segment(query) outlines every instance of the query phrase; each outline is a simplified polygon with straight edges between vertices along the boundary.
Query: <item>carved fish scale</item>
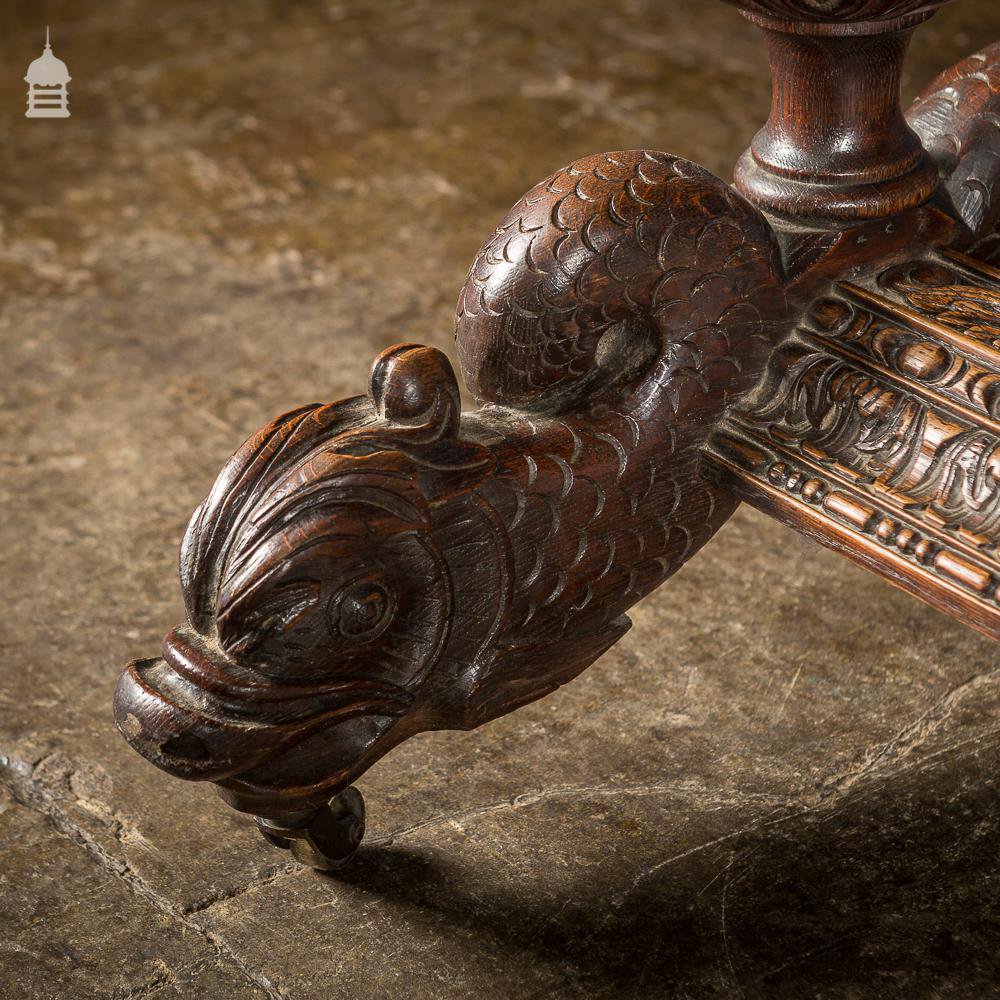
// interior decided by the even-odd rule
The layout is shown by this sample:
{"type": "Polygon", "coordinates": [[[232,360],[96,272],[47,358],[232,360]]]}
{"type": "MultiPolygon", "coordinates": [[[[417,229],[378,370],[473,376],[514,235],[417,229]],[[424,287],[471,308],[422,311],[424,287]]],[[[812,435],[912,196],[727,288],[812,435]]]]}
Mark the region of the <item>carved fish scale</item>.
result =
{"type": "Polygon", "coordinates": [[[610,154],[581,161],[541,182],[513,208],[474,262],[458,306],[457,337],[467,382],[480,403],[506,402],[540,414],[531,421],[507,412],[497,473],[479,490],[501,513],[514,555],[512,604],[507,628],[520,644],[555,643],[568,633],[609,631],[609,643],[628,627],[618,616],[682,564],[733,511],[732,499],[697,474],[698,450],[711,416],[731,393],[749,385],[771,347],[772,327],[783,315],[776,246],[758,213],[701,169],[674,157],[642,151],[610,154]]]}
{"type": "MultiPolygon", "coordinates": [[[[575,675],[622,635],[630,623],[623,612],[670,575],[713,534],[734,508],[730,498],[694,475],[679,479],[669,460],[683,457],[662,446],[666,436],[638,426],[624,414],[613,414],[577,433],[572,422],[538,419],[508,440],[518,450],[513,469],[503,469],[477,489],[477,497],[495,512],[505,542],[508,604],[493,641],[503,654],[497,667],[502,685],[509,656],[530,656],[536,664],[532,688],[551,688],[575,675]],[[527,461],[520,447],[530,442],[532,449],[527,461]]],[[[691,448],[687,463],[693,468],[699,453],[691,448]]]]}
{"type": "Polygon", "coordinates": [[[934,0],[737,0],[769,40],[775,86],[771,117],[737,166],[735,188],[678,156],[642,150],[588,156],[545,178],[514,206],[476,256],[459,299],[455,332],[462,375],[480,408],[462,415],[455,372],[441,351],[406,343],[375,359],[366,396],[302,408],[268,425],[233,456],[188,527],[180,558],[188,621],[165,637],[161,656],[128,664],[115,692],[117,725],[136,750],[173,775],[215,781],[231,806],[254,814],[267,839],[317,867],[338,868],[354,854],[363,832],[363,801],[350,784],[399,742],[422,730],[477,727],[547,693],[585,669],[628,629],[627,610],[670,577],[719,530],[742,497],[988,634],[1000,635],[1000,274],[991,262],[1000,252],[1000,47],[993,45],[941,75],[904,118],[897,97],[902,58],[912,28],[933,14],[934,0]]]}

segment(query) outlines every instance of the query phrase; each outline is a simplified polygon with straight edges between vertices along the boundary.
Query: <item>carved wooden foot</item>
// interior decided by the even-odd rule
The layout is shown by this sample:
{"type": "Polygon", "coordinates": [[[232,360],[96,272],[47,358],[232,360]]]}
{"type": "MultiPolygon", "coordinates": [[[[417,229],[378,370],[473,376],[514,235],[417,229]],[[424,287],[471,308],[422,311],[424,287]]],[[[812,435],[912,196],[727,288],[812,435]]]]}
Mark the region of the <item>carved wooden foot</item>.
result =
{"type": "Polygon", "coordinates": [[[997,247],[1000,51],[994,46],[943,75],[904,120],[897,101],[899,67],[910,31],[936,4],[895,0],[740,0],[768,36],[776,81],[773,115],[737,168],[739,193],[695,164],[661,152],[625,151],[584,158],[548,177],[518,202],[478,254],[460,297],[456,333],[463,376],[480,409],[462,414],[455,374],[443,353],[416,345],[397,345],[375,359],[366,396],[300,408],[268,424],[239,448],[190,522],[180,555],[188,622],[167,634],[159,657],[129,663],[116,687],[115,719],[132,747],[170,774],[215,782],[227,803],[255,816],[263,835],[307,864],[331,870],[349,862],[364,832],[364,802],[351,784],[395,745],[422,730],[475,727],[555,690],[585,669],[629,629],[627,609],[666,580],[716,532],[743,496],[991,634],[999,632],[997,544],[1000,521],[1000,272],[986,262],[997,247]]]}

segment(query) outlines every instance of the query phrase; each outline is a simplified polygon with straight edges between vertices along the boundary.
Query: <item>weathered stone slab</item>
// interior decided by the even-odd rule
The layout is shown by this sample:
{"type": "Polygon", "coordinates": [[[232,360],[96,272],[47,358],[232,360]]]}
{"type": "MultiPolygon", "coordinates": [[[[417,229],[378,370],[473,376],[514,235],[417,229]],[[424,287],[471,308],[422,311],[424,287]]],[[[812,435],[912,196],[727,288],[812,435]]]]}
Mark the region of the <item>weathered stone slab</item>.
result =
{"type": "Polygon", "coordinates": [[[262,997],[269,994],[197,930],[156,909],[117,876],[96,862],[83,845],[71,841],[38,813],[19,804],[0,787],[0,993],[6,997],[56,998],[62,1000],[73,998],[200,995],[262,997]]]}
{"type": "Polygon", "coordinates": [[[582,788],[564,796],[560,790],[444,820],[397,837],[393,844],[368,852],[343,880],[301,872],[203,911],[197,919],[296,997],[327,997],[333,981],[351,997],[376,998],[402,991],[429,997],[585,996],[590,997],[832,997],[991,996],[1000,973],[996,952],[1000,888],[995,869],[995,831],[1000,815],[996,778],[998,735],[970,739],[956,725],[925,758],[881,769],[877,763],[807,800],[781,805],[748,797],[741,804],[653,788],[582,788]]]}

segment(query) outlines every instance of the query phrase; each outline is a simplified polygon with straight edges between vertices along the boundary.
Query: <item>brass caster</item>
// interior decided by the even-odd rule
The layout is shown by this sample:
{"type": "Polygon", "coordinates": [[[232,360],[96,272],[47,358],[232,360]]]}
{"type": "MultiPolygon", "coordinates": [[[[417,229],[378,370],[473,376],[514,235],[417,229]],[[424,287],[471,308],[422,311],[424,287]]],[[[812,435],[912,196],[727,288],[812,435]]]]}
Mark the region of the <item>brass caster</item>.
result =
{"type": "Polygon", "coordinates": [[[257,816],[254,821],[262,834],[273,846],[290,850],[297,861],[316,870],[335,871],[344,869],[353,859],[362,841],[365,830],[365,805],[361,793],[352,786],[334,796],[325,806],[321,807],[305,826],[285,827],[272,820],[257,816]]]}

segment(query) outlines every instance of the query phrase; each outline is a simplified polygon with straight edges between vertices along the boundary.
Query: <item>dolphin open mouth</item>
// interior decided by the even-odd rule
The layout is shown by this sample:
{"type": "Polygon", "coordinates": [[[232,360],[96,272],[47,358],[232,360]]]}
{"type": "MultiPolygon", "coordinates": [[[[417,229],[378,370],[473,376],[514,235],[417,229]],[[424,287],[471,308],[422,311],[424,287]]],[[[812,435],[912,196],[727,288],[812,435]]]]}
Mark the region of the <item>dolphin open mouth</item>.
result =
{"type": "Polygon", "coordinates": [[[152,763],[171,774],[185,779],[219,781],[250,770],[291,748],[319,729],[362,715],[400,716],[407,710],[412,698],[400,688],[369,680],[342,677],[313,684],[279,683],[242,667],[213,642],[190,628],[174,628],[164,639],[161,657],[130,661],[120,677],[115,690],[114,709],[117,727],[131,746],[152,763]]]}

